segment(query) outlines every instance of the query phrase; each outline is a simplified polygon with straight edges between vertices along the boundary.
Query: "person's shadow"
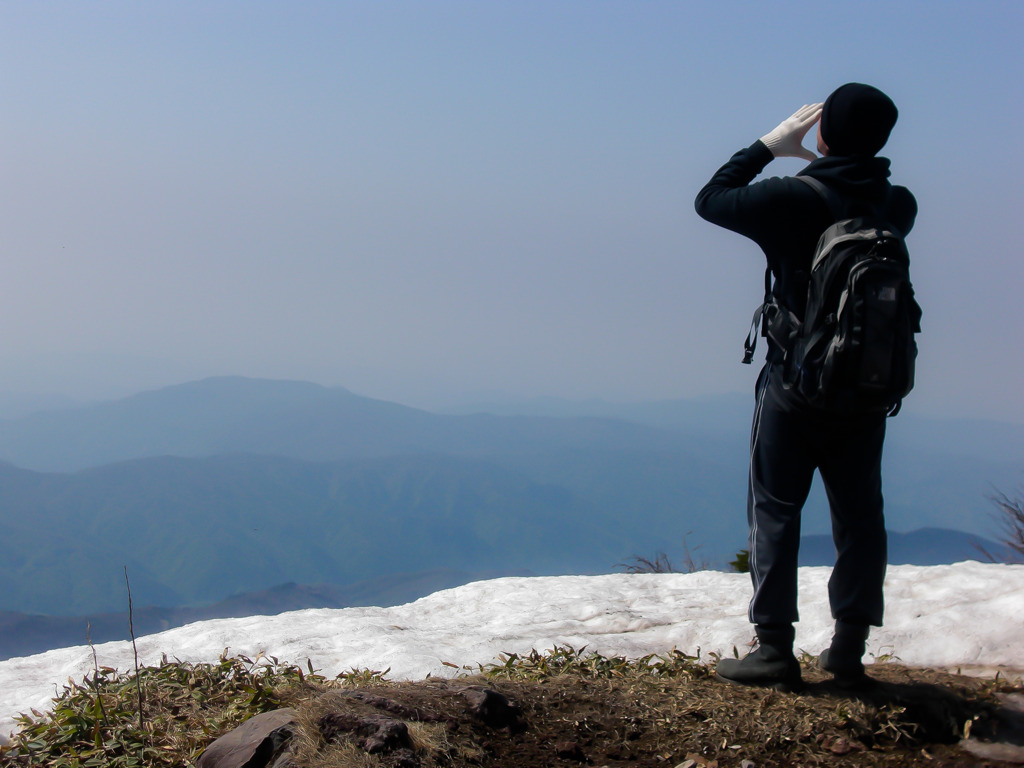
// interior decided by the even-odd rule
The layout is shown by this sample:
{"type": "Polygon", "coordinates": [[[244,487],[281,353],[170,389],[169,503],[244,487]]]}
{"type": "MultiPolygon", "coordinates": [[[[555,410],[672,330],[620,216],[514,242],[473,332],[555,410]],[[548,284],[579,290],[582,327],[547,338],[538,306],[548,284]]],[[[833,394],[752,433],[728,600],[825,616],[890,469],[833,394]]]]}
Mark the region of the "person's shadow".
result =
{"type": "MultiPolygon", "coordinates": [[[[966,686],[960,688],[935,682],[882,680],[873,678],[869,685],[853,689],[841,687],[831,680],[809,682],[805,687],[805,694],[852,702],[845,716],[853,720],[850,724],[864,738],[890,741],[904,737],[928,743],[960,743],[963,748],[982,758],[1024,762],[1024,693],[993,692],[984,695],[973,692],[966,686]]],[[[836,712],[845,713],[840,706],[836,712]]]]}

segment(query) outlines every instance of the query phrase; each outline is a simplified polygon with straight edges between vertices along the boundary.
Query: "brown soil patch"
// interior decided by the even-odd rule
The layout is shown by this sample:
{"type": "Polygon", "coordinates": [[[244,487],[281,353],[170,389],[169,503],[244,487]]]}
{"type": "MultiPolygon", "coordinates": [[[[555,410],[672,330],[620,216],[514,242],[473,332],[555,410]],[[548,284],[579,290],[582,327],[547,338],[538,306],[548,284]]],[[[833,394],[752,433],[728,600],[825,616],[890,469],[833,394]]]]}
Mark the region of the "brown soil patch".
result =
{"type": "Polygon", "coordinates": [[[1000,693],[1020,686],[882,663],[869,669],[879,683],[868,691],[851,693],[838,688],[820,671],[804,668],[806,688],[798,694],[735,686],[715,681],[710,667],[691,664],[674,676],[623,673],[600,676],[560,673],[523,679],[494,673],[454,679],[364,685],[354,689],[296,692],[300,714],[295,765],[304,768],[347,766],[402,768],[493,766],[524,768],[582,765],[637,768],[811,766],[993,766],[1013,764],[976,756],[959,746],[966,732],[989,739],[1015,738],[996,718],[1000,693]],[[332,717],[347,721],[384,716],[407,724],[409,737],[402,746],[368,755],[362,748],[366,736],[322,728],[332,717]],[[519,720],[486,723],[469,712],[467,695],[487,689],[500,693],[520,711],[519,720]]]}

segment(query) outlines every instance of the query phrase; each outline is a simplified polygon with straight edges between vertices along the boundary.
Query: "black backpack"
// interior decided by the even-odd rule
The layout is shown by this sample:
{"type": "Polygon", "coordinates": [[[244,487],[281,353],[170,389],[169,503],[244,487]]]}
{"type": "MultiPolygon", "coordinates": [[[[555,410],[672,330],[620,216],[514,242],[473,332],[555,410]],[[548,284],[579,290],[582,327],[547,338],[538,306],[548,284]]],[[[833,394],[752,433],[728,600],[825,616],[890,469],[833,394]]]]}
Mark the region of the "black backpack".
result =
{"type": "Polygon", "coordinates": [[[812,406],[842,412],[883,411],[894,416],[913,387],[921,313],[909,276],[909,255],[901,233],[871,210],[850,217],[842,200],[818,180],[798,175],[824,198],[837,220],[821,235],[815,253],[809,280],[806,309],[802,321],[775,299],[770,292],[770,271],[766,271],[766,300],[755,316],[744,362],[751,362],[758,321],[764,320],[763,334],[772,338],[785,353],[785,386],[800,393],[812,406]]]}

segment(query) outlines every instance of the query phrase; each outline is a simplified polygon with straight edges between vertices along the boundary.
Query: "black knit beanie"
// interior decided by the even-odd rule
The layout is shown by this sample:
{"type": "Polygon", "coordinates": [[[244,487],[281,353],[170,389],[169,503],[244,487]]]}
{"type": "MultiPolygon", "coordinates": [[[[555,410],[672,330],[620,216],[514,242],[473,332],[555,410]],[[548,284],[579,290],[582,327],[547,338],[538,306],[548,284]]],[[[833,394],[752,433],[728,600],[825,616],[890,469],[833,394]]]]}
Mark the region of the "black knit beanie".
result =
{"type": "Polygon", "coordinates": [[[884,146],[897,119],[898,111],[891,99],[878,89],[871,86],[857,83],[849,83],[839,87],[824,102],[820,125],[821,135],[831,155],[850,156],[874,156],[884,146]]]}

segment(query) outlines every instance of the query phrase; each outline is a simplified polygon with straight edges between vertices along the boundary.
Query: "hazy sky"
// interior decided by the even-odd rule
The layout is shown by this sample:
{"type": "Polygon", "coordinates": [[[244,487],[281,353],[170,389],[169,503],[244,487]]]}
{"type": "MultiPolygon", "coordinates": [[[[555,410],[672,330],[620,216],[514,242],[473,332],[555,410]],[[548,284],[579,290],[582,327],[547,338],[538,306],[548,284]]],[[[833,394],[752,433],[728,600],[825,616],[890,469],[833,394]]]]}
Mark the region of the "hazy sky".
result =
{"type": "MultiPolygon", "coordinates": [[[[873,83],[893,97],[902,114],[885,153],[893,159],[894,181],[912,187],[921,207],[910,241],[915,285],[925,311],[917,389],[906,406],[920,412],[1024,421],[1024,249],[1021,244],[1024,162],[1024,3],[1004,2],[545,2],[0,2],[0,390],[50,391],[92,398],[219,374],[304,379],[421,406],[495,393],[623,400],[664,398],[750,390],[757,368],[740,365],[742,339],[762,290],[763,258],[756,246],[697,218],[692,198],[718,166],[797,109],[851,80],[873,83]]],[[[794,173],[802,164],[792,159],[768,166],[772,174],[794,173]]]]}

